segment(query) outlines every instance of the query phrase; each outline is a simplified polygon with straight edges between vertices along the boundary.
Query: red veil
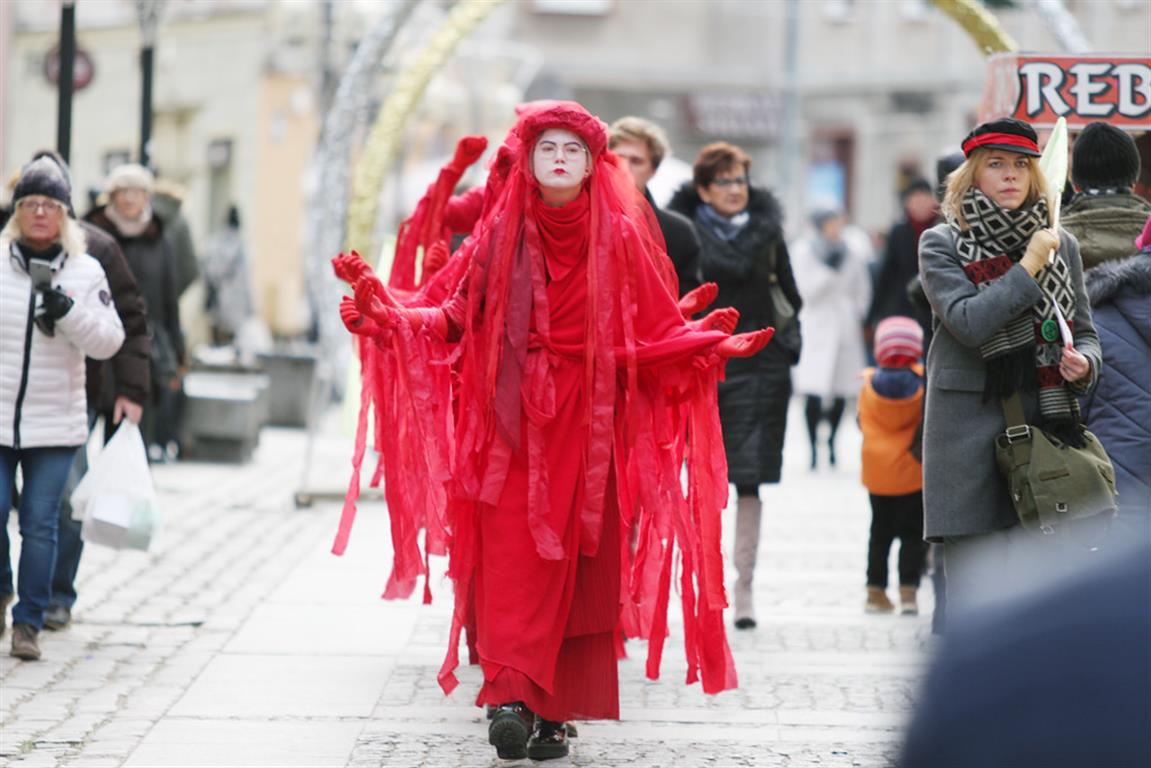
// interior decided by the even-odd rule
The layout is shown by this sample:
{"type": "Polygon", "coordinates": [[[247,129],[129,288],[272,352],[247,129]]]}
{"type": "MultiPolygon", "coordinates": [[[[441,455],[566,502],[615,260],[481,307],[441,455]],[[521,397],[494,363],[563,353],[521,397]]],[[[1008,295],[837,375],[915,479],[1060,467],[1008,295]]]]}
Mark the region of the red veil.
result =
{"type": "MultiPolygon", "coordinates": [[[[502,150],[510,161],[471,236],[451,261],[465,265],[456,293],[443,305],[448,337],[440,339],[428,323],[414,334],[404,322],[391,332],[370,333],[361,346],[364,388],[355,470],[361,460],[367,407],[373,403],[389,438],[381,457],[386,481],[407,489],[388,496],[396,559],[386,596],[403,596],[426,569],[426,554],[447,550],[456,595],[451,637],[440,680],[446,692],[454,688],[460,632],[468,623],[480,554],[481,517],[505,501],[509,474],[526,468],[526,526],[540,563],[601,557],[601,540],[626,552],[629,533],[637,525],[635,557],[620,556],[618,562],[633,564],[622,580],[622,601],[649,638],[648,676],[657,678],[664,640],[675,551],[679,552],[679,588],[684,616],[688,683],[700,679],[709,694],[736,686],[736,676],[721,617],[725,602],[719,519],[727,499],[727,477],[716,403],[716,382],[723,370],[713,347],[728,334],[687,326],[658,266],[667,260],[646,204],[616,156],[606,150],[606,125],[573,102],[542,102],[522,111],[502,150]],[[593,168],[580,199],[558,210],[542,205],[530,155],[540,133],[550,128],[566,128],[585,140],[593,168]],[[552,415],[557,411],[557,381],[582,393],[568,458],[557,463],[552,415]],[[569,481],[579,469],[571,527],[549,502],[551,483],[569,481]],[[560,328],[566,316],[556,301],[578,305],[582,328],[560,328]],[[452,419],[452,383],[446,368],[459,354],[458,407],[452,419]],[[384,376],[403,381],[401,398],[382,395],[384,376]],[[576,282],[563,299],[553,292],[569,273],[576,282]],[[680,472],[686,458],[689,476],[685,498],[680,472]],[[418,552],[417,530],[426,530],[423,556],[418,552]],[[450,440],[451,450],[429,445],[428,440],[450,440]],[[605,534],[605,522],[620,529],[605,534]]],[[[358,476],[349,498],[336,549],[341,550],[350,528],[358,476]]],[[[349,282],[375,279],[343,262],[336,269],[349,282]]],[[[550,680],[531,680],[548,691],[550,680]]]]}

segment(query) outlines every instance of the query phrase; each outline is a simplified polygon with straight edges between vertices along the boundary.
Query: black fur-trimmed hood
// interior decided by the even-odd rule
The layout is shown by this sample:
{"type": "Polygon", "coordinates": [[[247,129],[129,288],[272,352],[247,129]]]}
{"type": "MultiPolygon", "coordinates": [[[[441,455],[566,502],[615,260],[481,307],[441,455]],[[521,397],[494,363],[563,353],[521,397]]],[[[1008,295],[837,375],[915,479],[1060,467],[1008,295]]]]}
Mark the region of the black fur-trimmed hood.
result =
{"type": "MultiPolygon", "coordinates": [[[[768,236],[783,238],[783,211],[782,206],[776,197],[766,189],[752,186],[749,191],[748,211],[751,215],[750,227],[767,230],[768,236]]],[[[666,208],[683,215],[694,222],[697,208],[703,204],[692,181],[685,181],[675,193],[666,208]]]]}
{"type": "Polygon", "coordinates": [[[1124,259],[1105,262],[1085,272],[1085,286],[1088,296],[1093,307],[1112,300],[1122,289],[1129,288],[1140,294],[1151,294],[1151,253],[1138,253],[1124,259]]]}

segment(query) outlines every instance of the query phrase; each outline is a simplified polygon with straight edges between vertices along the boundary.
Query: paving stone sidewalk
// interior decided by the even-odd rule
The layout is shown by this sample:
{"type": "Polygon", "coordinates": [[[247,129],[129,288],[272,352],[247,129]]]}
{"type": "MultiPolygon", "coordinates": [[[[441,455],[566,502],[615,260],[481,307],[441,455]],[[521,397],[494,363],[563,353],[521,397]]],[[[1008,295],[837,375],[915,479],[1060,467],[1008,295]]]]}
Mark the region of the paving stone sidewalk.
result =
{"type": "MultiPolygon", "coordinates": [[[[302,483],[335,489],[346,482],[351,445],[334,417],[326,421],[305,474],[306,437],[301,430],[266,429],[253,462],[243,466],[184,463],[154,468],[166,524],[148,554],[88,547],[82,564],[74,624],[62,632],[42,634],[44,661],[29,664],[7,657],[7,635],[0,658],[0,766],[516,766],[494,758],[480,710],[471,705],[480,680],[475,668],[462,669],[460,689],[445,699],[435,682],[449,628],[448,584],[432,580],[438,599],[432,606],[379,600],[389,567],[387,512],[380,503],[363,504],[347,555],[338,559],[328,552],[340,510],[334,502],[296,510],[291,498],[302,483]]],[[[550,764],[560,766],[891,766],[930,644],[931,587],[921,590],[922,617],[866,616],[862,610],[868,519],[867,495],[858,484],[858,432],[846,423],[839,440],[840,468],[810,472],[801,413],[794,407],[782,486],[763,489],[767,506],[756,591],[759,629],[730,634],[740,679],[740,689],[711,698],[683,684],[682,637],[674,620],[660,682],[644,680],[642,643],[621,666],[622,721],[582,724],[570,758],[550,764]]]]}

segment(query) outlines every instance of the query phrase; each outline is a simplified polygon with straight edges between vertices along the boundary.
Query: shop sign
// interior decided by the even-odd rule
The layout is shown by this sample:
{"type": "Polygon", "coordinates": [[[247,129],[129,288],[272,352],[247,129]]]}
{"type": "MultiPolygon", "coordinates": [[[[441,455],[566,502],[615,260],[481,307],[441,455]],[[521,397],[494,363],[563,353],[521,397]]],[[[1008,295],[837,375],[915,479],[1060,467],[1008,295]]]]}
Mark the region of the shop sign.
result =
{"type": "Polygon", "coordinates": [[[1059,117],[1065,117],[1070,130],[1081,129],[1091,122],[1102,121],[1130,131],[1151,131],[1151,57],[1120,55],[1045,55],[1008,53],[992,56],[979,117],[981,122],[1006,116],[1018,118],[1040,128],[1051,128],[1059,117]]]}

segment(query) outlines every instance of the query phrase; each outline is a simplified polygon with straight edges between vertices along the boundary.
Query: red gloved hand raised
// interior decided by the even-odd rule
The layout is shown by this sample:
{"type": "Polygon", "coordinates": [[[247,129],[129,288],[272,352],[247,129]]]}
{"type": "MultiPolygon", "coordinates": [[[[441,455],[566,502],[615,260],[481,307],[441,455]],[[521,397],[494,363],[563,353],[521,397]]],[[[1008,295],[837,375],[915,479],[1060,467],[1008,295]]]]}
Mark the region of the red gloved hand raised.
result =
{"type": "Polygon", "coordinates": [[[365,275],[374,275],[373,268],[354,250],[349,253],[342,252],[331,261],[335,274],[339,279],[352,285],[356,283],[365,275]]]}
{"type": "Polygon", "coordinates": [[[381,301],[380,285],[374,276],[366,276],[355,284],[354,299],[356,308],[364,315],[377,323],[382,327],[393,327],[398,323],[397,310],[381,301]]]}
{"type": "Polygon", "coordinates": [[[738,322],[740,315],[738,310],[733,307],[725,307],[713,311],[701,320],[699,326],[701,330],[710,331],[716,330],[729,334],[733,332],[738,322]]]}
{"type": "Polygon", "coordinates": [[[718,286],[714,283],[705,283],[686,294],[679,300],[678,306],[682,314],[686,319],[701,311],[715,301],[718,291],[718,286]]]}
{"type": "Polygon", "coordinates": [[[481,135],[463,137],[457,143],[451,164],[451,168],[461,173],[478,160],[488,146],[488,141],[486,137],[481,135]]]}
{"type": "Polygon", "coordinates": [[[761,330],[731,336],[718,344],[715,349],[716,353],[724,357],[750,357],[763,349],[773,337],[775,330],[772,326],[761,330]]]}
{"type": "Polygon", "coordinates": [[[341,299],[340,308],[340,316],[347,330],[355,334],[367,336],[379,335],[383,330],[380,325],[360,312],[354,299],[348,295],[341,299]]]}

